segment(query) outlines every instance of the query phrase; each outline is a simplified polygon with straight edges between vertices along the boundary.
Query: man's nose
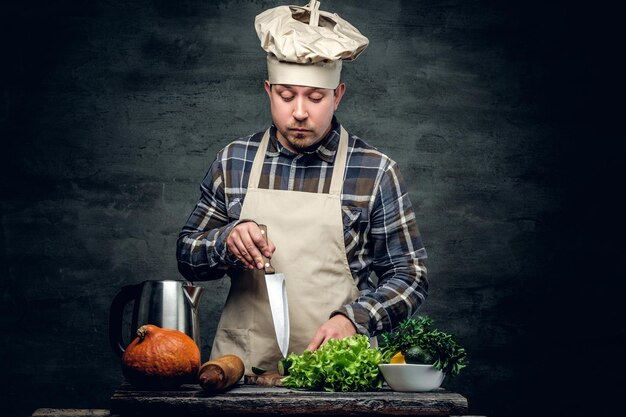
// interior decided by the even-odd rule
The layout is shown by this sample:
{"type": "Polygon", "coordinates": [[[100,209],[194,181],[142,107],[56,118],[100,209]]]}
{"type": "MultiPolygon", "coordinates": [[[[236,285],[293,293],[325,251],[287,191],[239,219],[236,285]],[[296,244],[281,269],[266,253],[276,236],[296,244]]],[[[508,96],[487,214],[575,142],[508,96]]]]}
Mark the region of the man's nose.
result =
{"type": "Polygon", "coordinates": [[[305,99],[300,97],[293,101],[295,101],[293,112],[293,117],[298,120],[303,120],[307,118],[308,117],[308,113],[306,107],[305,99]]]}

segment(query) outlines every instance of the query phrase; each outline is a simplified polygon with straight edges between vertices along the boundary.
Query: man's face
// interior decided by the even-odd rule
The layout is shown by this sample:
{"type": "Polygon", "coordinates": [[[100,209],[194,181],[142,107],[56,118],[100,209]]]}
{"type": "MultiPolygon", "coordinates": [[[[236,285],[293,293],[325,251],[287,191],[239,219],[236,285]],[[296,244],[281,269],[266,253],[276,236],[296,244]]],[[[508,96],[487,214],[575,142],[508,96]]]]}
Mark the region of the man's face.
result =
{"type": "Polygon", "coordinates": [[[342,82],[335,90],[310,87],[276,84],[270,86],[269,82],[265,80],[265,89],[269,97],[272,117],[273,121],[277,128],[277,136],[282,145],[293,152],[298,153],[302,150],[317,143],[324,138],[331,128],[333,115],[337,108],[345,91],[345,86],[342,82]]]}

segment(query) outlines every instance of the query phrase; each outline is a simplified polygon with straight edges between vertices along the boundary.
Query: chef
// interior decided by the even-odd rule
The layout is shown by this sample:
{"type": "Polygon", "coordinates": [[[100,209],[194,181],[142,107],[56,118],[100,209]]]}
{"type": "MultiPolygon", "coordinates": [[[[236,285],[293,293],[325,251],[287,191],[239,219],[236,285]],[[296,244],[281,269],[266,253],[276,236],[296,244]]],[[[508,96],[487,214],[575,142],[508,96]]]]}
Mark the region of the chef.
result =
{"type": "Polygon", "coordinates": [[[248,372],[252,366],[274,371],[282,356],[277,341],[264,276],[264,255],[285,278],[290,327],[289,352],[301,353],[305,350],[314,350],[333,337],[339,339],[359,333],[372,337],[390,330],[415,313],[427,296],[428,285],[424,263],[426,255],[404,181],[397,165],[393,160],[344,128],[334,115],[347,89],[341,78],[342,62],[355,60],[367,48],[368,40],[356,28],[336,14],[320,10],[318,1],[313,0],[306,6],[280,6],[262,12],[255,18],[255,27],[267,60],[267,79],[264,83],[273,123],[267,130],[239,138],[220,150],[200,186],[201,195],[179,236],[177,243],[178,269],[190,281],[214,280],[229,275],[231,286],[218,326],[211,354],[212,358],[233,352],[244,360],[248,372]],[[259,225],[267,226],[267,234],[262,233],[259,225]]]}

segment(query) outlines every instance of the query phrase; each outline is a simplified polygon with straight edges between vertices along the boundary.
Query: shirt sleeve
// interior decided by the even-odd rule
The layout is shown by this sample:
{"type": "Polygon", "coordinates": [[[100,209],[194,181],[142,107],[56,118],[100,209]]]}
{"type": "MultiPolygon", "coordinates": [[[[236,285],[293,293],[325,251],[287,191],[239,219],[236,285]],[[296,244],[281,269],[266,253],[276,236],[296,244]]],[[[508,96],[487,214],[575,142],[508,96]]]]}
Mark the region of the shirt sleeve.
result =
{"type": "Polygon", "coordinates": [[[228,234],[241,220],[229,222],[225,199],[223,173],[221,160],[218,156],[200,184],[200,198],[178,236],[176,253],[179,272],[187,279],[191,281],[202,281],[218,279],[222,277],[230,267],[244,269],[244,265],[229,253],[225,244],[228,234]]]}
{"type": "Polygon", "coordinates": [[[372,337],[385,331],[391,331],[403,320],[412,316],[427,297],[428,293],[427,271],[424,262],[427,257],[404,181],[396,164],[390,161],[383,174],[377,188],[376,196],[370,220],[370,231],[369,238],[371,243],[372,269],[378,278],[378,284],[373,290],[361,291],[361,296],[353,303],[336,310],[332,315],[343,314],[351,320],[359,333],[372,337]]]}

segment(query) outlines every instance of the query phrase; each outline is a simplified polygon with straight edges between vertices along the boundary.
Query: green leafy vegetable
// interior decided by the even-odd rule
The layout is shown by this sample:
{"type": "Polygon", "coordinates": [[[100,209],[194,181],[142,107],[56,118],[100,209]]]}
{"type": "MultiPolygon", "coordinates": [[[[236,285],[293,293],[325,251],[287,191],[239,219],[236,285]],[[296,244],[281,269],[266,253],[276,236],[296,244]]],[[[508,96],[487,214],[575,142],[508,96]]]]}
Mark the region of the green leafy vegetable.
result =
{"type": "Polygon", "coordinates": [[[382,333],[381,336],[383,341],[380,348],[383,353],[386,363],[396,352],[405,352],[414,346],[419,346],[419,341],[428,327],[432,324],[432,320],[427,317],[418,317],[416,318],[410,318],[403,321],[393,331],[382,333]]]}
{"type": "Polygon", "coordinates": [[[383,357],[383,362],[388,362],[395,353],[400,352],[404,354],[413,347],[419,347],[431,355],[436,360],[432,363],[436,368],[451,376],[457,376],[462,369],[467,366],[466,360],[467,356],[465,349],[458,344],[452,335],[433,328],[432,329],[433,320],[426,316],[420,316],[404,320],[397,328],[390,332],[386,332],[381,335],[383,342],[380,347],[383,357]]]}
{"type": "Polygon", "coordinates": [[[355,335],[341,340],[332,339],[315,351],[304,351],[300,356],[293,353],[287,357],[290,361],[289,375],[282,380],[282,385],[289,388],[312,390],[337,391],[343,392],[356,391],[372,391],[382,388],[383,378],[379,371],[378,365],[382,362],[383,356],[379,349],[370,348],[369,339],[366,335],[355,335]]]}

